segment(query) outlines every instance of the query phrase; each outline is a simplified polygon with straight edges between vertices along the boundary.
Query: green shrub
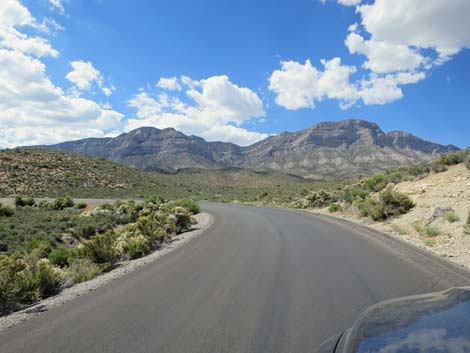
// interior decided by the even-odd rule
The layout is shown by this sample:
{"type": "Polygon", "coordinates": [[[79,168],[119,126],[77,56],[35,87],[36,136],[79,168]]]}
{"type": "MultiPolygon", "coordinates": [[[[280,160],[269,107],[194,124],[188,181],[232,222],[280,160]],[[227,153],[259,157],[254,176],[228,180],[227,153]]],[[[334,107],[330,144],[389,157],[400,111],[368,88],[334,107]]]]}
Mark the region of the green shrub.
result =
{"type": "Polygon", "coordinates": [[[69,263],[69,258],[70,252],[68,249],[64,248],[56,248],[58,249],[53,249],[50,253],[48,257],[48,258],[52,265],[63,267],[68,265],[69,263]]]}
{"type": "Polygon", "coordinates": [[[13,209],[9,207],[5,206],[3,206],[0,202],[0,217],[12,217],[14,214],[15,213],[13,209]]]}
{"type": "Polygon", "coordinates": [[[439,229],[438,228],[434,226],[428,225],[429,226],[425,226],[424,231],[425,235],[430,236],[428,237],[433,237],[437,236],[441,233],[439,229]]]}
{"type": "Polygon", "coordinates": [[[85,209],[87,207],[87,203],[83,201],[79,201],[81,202],[76,202],[74,205],[75,208],[78,209],[85,209]]]}
{"type": "Polygon", "coordinates": [[[340,204],[336,203],[331,203],[329,207],[329,211],[330,213],[334,213],[343,211],[342,206],[340,204]]]}
{"type": "Polygon", "coordinates": [[[361,217],[370,217],[374,220],[376,221],[380,221],[386,219],[386,217],[384,211],[384,206],[380,201],[373,198],[368,198],[362,201],[361,201],[357,204],[361,217]]]}
{"type": "Polygon", "coordinates": [[[422,221],[417,220],[412,223],[411,224],[414,230],[420,234],[420,235],[432,237],[438,236],[441,232],[440,231],[437,227],[431,225],[427,225],[425,226],[422,221]]]}
{"type": "Polygon", "coordinates": [[[418,233],[421,234],[425,234],[425,228],[422,222],[423,221],[416,220],[411,223],[412,228],[418,233]]]}
{"type": "Polygon", "coordinates": [[[159,205],[165,202],[165,201],[161,196],[157,195],[153,195],[145,198],[145,203],[147,204],[151,203],[157,205],[159,205]]]}
{"type": "Polygon", "coordinates": [[[399,215],[405,214],[415,207],[415,205],[411,199],[406,195],[402,193],[394,192],[390,187],[384,191],[380,193],[380,201],[384,206],[384,213],[386,218],[399,215]]]}
{"type": "Polygon", "coordinates": [[[77,258],[72,261],[69,266],[66,270],[66,274],[68,278],[69,278],[76,284],[90,280],[102,273],[104,269],[104,265],[99,265],[95,263],[89,259],[85,258],[77,258]]]}
{"type": "Polygon", "coordinates": [[[65,278],[63,272],[58,268],[53,266],[49,261],[49,260],[44,258],[38,261],[34,270],[34,274],[37,279],[39,288],[42,298],[45,298],[52,295],[56,293],[60,290],[62,284],[65,278]]]}
{"type": "Polygon", "coordinates": [[[343,192],[342,197],[342,199],[346,202],[350,204],[353,204],[354,202],[366,199],[367,197],[370,193],[369,191],[357,186],[353,186],[349,187],[346,187],[343,192]]]}
{"type": "Polygon", "coordinates": [[[174,202],[175,206],[183,207],[187,209],[192,214],[196,214],[200,213],[201,210],[199,205],[193,200],[188,198],[184,198],[186,199],[179,199],[174,202]]]}
{"type": "Polygon", "coordinates": [[[328,206],[330,203],[336,201],[336,199],[333,195],[333,194],[324,190],[319,190],[321,191],[313,191],[311,192],[304,198],[303,203],[303,207],[306,208],[319,208],[328,206]]]}
{"type": "Polygon", "coordinates": [[[74,202],[72,198],[68,197],[62,197],[64,198],[59,198],[49,204],[49,207],[54,210],[62,210],[66,208],[70,208],[74,207],[74,202]]]}
{"type": "Polygon", "coordinates": [[[19,309],[24,305],[30,304],[40,299],[40,292],[36,280],[30,267],[24,259],[20,255],[16,254],[17,255],[4,255],[0,256],[0,315],[7,314],[15,310],[19,309]]]}
{"type": "Polygon", "coordinates": [[[376,221],[384,220],[390,217],[405,214],[414,207],[414,204],[410,198],[406,195],[398,192],[394,192],[390,187],[380,193],[378,200],[370,197],[357,203],[358,208],[361,216],[365,217],[369,216],[376,221]]]}
{"type": "Polygon", "coordinates": [[[30,239],[30,240],[26,242],[25,247],[28,252],[34,255],[37,259],[44,258],[48,256],[52,249],[51,242],[47,240],[35,238],[36,239],[30,239]]]}
{"type": "Polygon", "coordinates": [[[117,240],[116,247],[117,252],[123,257],[133,259],[138,258],[144,256],[149,253],[151,249],[151,245],[149,239],[145,237],[142,233],[136,229],[132,230],[126,231],[120,234],[117,240]]]}
{"type": "Polygon", "coordinates": [[[444,172],[448,170],[448,167],[444,164],[438,163],[440,162],[435,162],[431,164],[431,170],[435,173],[439,173],[444,172]]]}
{"type": "Polygon", "coordinates": [[[97,264],[110,265],[114,264],[117,259],[118,254],[115,249],[115,235],[113,231],[109,231],[104,234],[97,235],[93,237],[89,240],[83,243],[83,246],[80,250],[80,254],[84,257],[89,259],[97,264]]]}
{"type": "Polygon", "coordinates": [[[460,152],[450,153],[439,158],[436,163],[441,164],[447,165],[449,166],[459,164],[463,162],[464,162],[465,156],[464,151],[460,152]]]}
{"type": "Polygon", "coordinates": [[[378,192],[382,190],[387,186],[388,182],[388,181],[385,175],[381,174],[377,174],[365,180],[364,181],[364,186],[369,190],[374,192],[378,192]]]}
{"type": "Polygon", "coordinates": [[[445,216],[446,220],[451,223],[453,223],[459,221],[460,219],[456,213],[452,212],[448,212],[445,216]]]}
{"type": "Polygon", "coordinates": [[[424,245],[428,247],[432,247],[435,246],[436,243],[434,239],[424,239],[423,244],[424,242],[424,245]]]}
{"type": "Polygon", "coordinates": [[[22,207],[29,206],[31,207],[35,205],[35,200],[32,198],[27,197],[25,198],[18,196],[15,199],[15,206],[18,207],[22,207]]]}
{"type": "Polygon", "coordinates": [[[175,233],[178,234],[190,228],[192,224],[191,220],[191,216],[190,213],[188,213],[186,209],[181,207],[176,207],[174,211],[175,211],[175,218],[176,216],[175,225],[175,233]]]}
{"type": "Polygon", "coordinates": [[[468,156],[467,156],[464,163],[466,167],[466,168],[470,170],[470,155],[468,156]]]}

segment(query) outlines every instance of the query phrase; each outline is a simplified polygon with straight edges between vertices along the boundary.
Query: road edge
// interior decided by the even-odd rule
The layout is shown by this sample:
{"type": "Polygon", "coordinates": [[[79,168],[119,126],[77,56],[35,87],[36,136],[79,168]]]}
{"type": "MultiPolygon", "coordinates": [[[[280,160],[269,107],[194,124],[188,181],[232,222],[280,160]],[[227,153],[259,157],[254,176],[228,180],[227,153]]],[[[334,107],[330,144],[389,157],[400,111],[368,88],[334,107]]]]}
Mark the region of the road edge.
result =
{"type": "Polygon", "coordinates": [[[206,212],[202,212],[194,216],[198,222],[192,230],[185,232],[174,237],[172,242],[146,256],[133,260],[119,263],[120,266],[93,279],[73,286],[65,289],[55,296],[44,299],[29,307],[0,318],[0,332],[10,328],[50,310],[60,306],[78,297],[96,289],[110,282],[126,275],[140,268],[153,262],[159,258],[190,242],[211,227],[214,222],[214,216],[206,212]]]}
{"type": "Polygon", "coordinates": [[[392,248],[405,256],[410,256],[411,260],[415,262],[426,269],[432,268],[438,272],[446,271],[448,275],[453,276],[446,278],[452,286],[470,286],[470,269],[462,265],[440,256],[426,249],[393,235],[373,228],[359,222],[353,220],[308,210],[297,210],[311,217],[317,217],[328,222],[347,227],[353,227],[361,234],[369,239],[377,241],[392,248]]]}

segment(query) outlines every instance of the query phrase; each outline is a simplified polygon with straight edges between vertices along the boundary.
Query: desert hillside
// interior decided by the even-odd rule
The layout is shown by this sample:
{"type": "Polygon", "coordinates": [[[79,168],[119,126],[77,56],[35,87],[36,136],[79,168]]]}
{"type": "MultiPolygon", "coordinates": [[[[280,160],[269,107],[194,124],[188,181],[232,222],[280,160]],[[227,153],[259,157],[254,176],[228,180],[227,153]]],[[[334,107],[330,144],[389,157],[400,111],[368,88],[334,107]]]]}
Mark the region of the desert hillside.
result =
{"type": "MultiPolygon", "coordinates": [[[[390,218],[383,221],[375,221],[368,217],[362,217],[355,206],[344,207],[344,211],[335,212],[336,216],[359,222],[373,228],[398,237],[449,259],[459,264],[470,268],[470,170],[462,163],[447,167],[446,171],[430,174],[422,178],[398,183],[393,186],[394,191],[407,196],[416,204],[408,213],[390,218]]],[[[331,214],[331,209],[324,208],[314,211],[331,214]]]]}

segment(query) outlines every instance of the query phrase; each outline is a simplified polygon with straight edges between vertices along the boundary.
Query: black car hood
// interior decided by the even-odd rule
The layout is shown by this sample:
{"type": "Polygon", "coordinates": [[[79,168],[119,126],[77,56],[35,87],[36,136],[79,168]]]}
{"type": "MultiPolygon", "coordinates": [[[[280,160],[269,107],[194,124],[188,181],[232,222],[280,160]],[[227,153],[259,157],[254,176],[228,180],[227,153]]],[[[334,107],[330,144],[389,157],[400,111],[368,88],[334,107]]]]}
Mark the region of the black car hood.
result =
{"type": "Polygon", "coordinates": [[[470,352],[470,288],[456,288],[437,293],[410,297],[383,302],[373,306],[364,312],[356,321],[352,328],[345,332],[337,344],[335,351],[343,353],[366,353],[370,352],[393,353],[426,352],[437,353],[450,352],[461,353],[470,352]]]}

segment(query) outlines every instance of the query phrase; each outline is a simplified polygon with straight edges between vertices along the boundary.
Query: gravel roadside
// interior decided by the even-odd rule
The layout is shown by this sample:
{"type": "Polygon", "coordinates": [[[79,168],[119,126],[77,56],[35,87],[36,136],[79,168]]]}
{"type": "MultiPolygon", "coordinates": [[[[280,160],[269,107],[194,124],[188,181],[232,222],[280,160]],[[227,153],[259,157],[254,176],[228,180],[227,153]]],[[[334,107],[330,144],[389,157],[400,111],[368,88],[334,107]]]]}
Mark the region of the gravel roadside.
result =
{"type": "Polygon", "coordinates": [[[192,230],[178,235],[174,237],[172,242],[166,245],[162,248],[144,257],[137,259],[120,263],[120,266],[113,270],[103,274],[93,279],[65,289],[57,295],[43,300],[25,309],[0,318],[0,331],[7,329],[42,313],[57,307],[73,299],[91,291],[107,283],[125,275],[143,266],[148,264],[165,255],[177,248],[187,243],[202,233],[212,225],[213,221],[213,216],[207,213],[203,212],[194,216],[198,223],[192,230]]]}

